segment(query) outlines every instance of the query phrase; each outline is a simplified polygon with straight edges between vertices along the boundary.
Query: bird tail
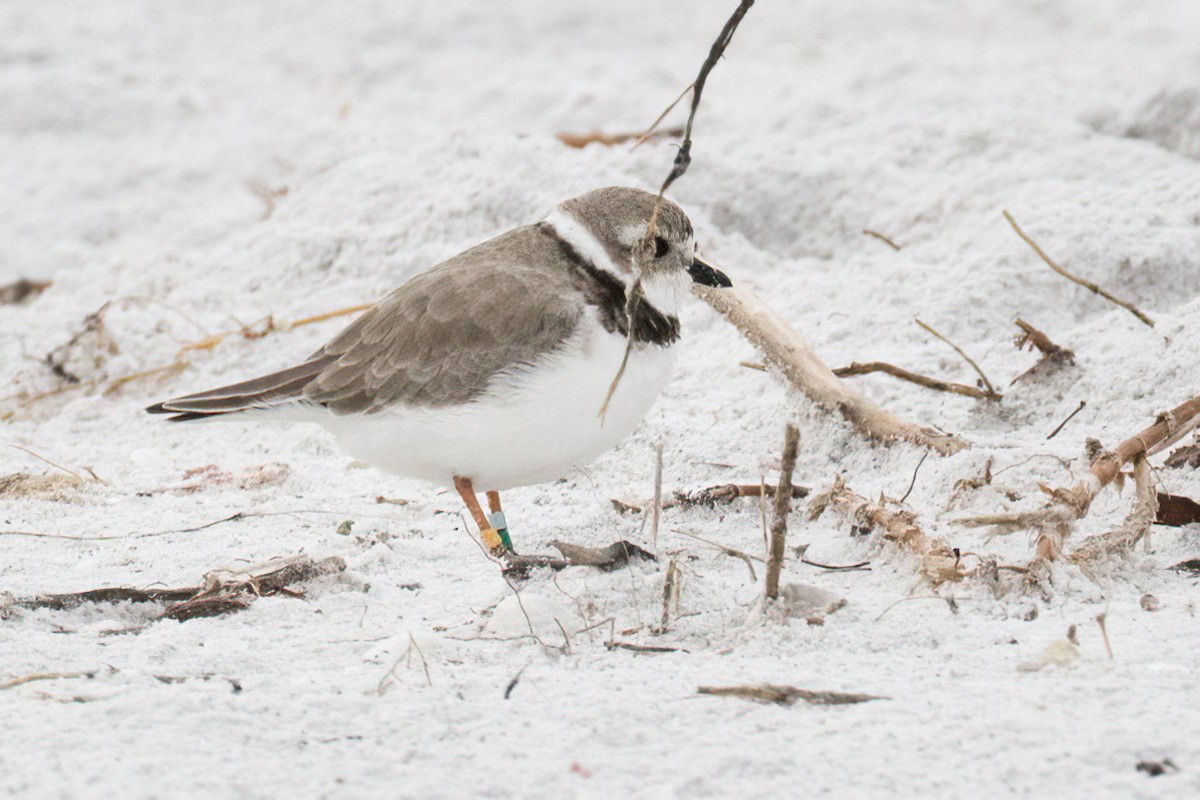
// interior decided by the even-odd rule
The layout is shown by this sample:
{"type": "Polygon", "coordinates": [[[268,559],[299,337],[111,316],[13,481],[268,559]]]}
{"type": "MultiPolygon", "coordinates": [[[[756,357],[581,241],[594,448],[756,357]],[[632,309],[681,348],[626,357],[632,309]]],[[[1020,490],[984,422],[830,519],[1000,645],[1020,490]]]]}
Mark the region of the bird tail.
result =
{"type": "Polygon", "coordinates": [[[167,420],[175,422],[203,419],[244,411],[268,409],[302,399],[305,387],[336,359],[331,356],[318,356],[300,365],[246,381],[162,402],[148,407],[146,411],[152,414],[173,414],[167,420]]]}

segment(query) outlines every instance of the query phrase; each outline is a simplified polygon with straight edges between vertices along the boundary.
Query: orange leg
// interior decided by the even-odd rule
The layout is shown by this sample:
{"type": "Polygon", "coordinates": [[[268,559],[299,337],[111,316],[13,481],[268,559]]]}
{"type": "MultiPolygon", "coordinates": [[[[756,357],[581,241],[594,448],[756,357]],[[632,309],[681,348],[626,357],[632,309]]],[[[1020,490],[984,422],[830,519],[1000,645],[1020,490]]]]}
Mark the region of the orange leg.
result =
{"type": "Polygon", "coordinates": [[[492,490],[486,492],[490,512],[494,513],[502,511],[499,492],[492,490]]]}
{"type": "MultiPolygon", "coordinates": [[[[484,544],[493,554],[504,553],[507,549],[500,533],[490,523],[480,505],[476,496],[472,482],[469,478],[454,476],[454,483],[455,487],[479,529],[481,538],[484,544]]],[[[494,493],[489,492],[489,503],[494,493]]],[[[496,504],[500,499],[496,493],[496,504]]]]}

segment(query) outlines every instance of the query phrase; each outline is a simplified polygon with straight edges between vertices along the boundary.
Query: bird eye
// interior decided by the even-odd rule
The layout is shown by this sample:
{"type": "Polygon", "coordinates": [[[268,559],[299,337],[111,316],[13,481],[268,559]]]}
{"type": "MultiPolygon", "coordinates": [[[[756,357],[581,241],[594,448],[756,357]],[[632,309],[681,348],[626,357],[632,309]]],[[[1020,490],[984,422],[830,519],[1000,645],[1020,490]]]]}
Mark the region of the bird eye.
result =
{"type": "Polygon", "coordinates": [[[667,254],[669,250],[669,246],[666,240],[660,236],[655,236],[655,258],[661,258],[667,254]]]}

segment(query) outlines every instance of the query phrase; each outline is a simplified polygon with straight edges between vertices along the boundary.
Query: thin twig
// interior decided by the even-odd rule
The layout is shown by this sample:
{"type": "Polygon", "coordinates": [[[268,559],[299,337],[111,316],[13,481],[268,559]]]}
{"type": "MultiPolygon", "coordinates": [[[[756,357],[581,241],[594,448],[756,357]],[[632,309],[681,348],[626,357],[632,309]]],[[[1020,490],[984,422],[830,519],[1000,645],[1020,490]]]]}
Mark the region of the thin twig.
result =
{"type": "Polygon", "coordinates": [[[756,582],[757,578],[753,563],[755,561],[762,563],[764,559],[716,542],[686,531],[680,530],[675,530],[674,532],[688,537],[717,548],[722,554],[741,559],[746,565],[750,573],[751,582],[756,582]]]}
{"type": "Polygon", "coordinates": [[[1064,277],[1113,303],[1126,309],[1147,326],[1154,327],[1154,321],[1129,302],[1118,299],[1096,284],[1074,275],[1055,263],[1042,249],[1038,244],[1023,231],[1009,212],[1005,209],[1002,213],[1019,237],[1025,241],[1049,267],[1064,277]]]}
{"type": "Polygon", "coordinates": [[[1100,612],[1095,618],[1101,630],[1107,653],[1110,661],[1115,659],[1107,631],[1106,622],[1107,612],[1100,612]]]}
{"type": "Polygon", "coordinates": [[[861,233],[875,238],[883,242],[896,251],[900,251],[901,247],[888,237],[880,233],[870,229],[864,229],[861,233]]]}
{"type": "MultiPolygon", "coordinates": [[[[657,128],[665,118],[675,107],[680,102],[694,89],[695,81],[686,87],[672,103],[668,105],[665,109],[643,133],[638,140],[630,150],[630,152],[635,150],[651,138],[652,138],[657,128]]],[[[684,129],[679,129],[677,134],[672,135],[682,135],[684,129]]]]}
{"type": "Polygon", "coordinates": [[[870,561],[864,561],[846,565],[830,565],[814,561],[807,558],[800,558],[801,563],[830,571],[870,571],[870,561]]]}
{"type": "Polygon", "coordinates": [[[906,597],[898,600],[889,605],[884,611],[875,618],[875,622],[879,621],[893,608],[902,603],[921,600],[940,600],[946,603],[952,613],[957,614],[958,607],[956,602],[953,598],[945,597],[938,595],[930,595],[926,596],[906,597]]]}
{"type": "Polygon", "coordinates": [[[662,507],[662,482],[663,460],[663,444],[661,439],[656,446],[656,465],[654,479],[654,490],[652,510],[652,539],[654,552],[658,551],[657,539],[662,507]]]}
{"type": "Polygon", "coordinates": [[[657,234],[657,222],[663,198],[668,188],[686,172],[691,160],[692,131],[695,117],[708,76],[728,46],[741,20],[753,4],[755,0],[741,0],[739,6],[726,23],[702,65],[698,76],[693,85],[692,102],[681,145],[676,155],[672,168],[661,186],[643,237],[633,250],[634,281],[627,291],[625,312],[627,320],[627,339],[623,358],[599,411],[598,416],[603,424],[610,403],[625,372],[634,343],[635,315],[642,298],[641,279],[647,254],[654,253],[654,240],[657,234]]]}
{"type": "Polygon", "coordinates": [[[49,459],[37,453],[32,450],[20,445],[14,444],[10,446],[23,452],[73,477],[81,483],[85,482],[82,476],[76,472],[49,459]]]}
{"type": "Polygon", "coordinates": [[[660,190],[660,197],[670,187],[672,183],[685,173],[691,161],[692,129],[703,91],[710,73],[724,53],[742,19],[754,3],[754,0],[741,0],[738,7],[728,20],[714,43],[701,67],[697,78],[693,85],[692,102],[684,133],[684,137],[672,168],[660,190]]]}
{"type": "Polygon", "coordinates": [[[781,464],[779,480],[775,498],[774,517],[771,529],[769,556],[767,563],[765,596],[770,600],[778,599],[779,592],[779,583],[786,542],[787,528],[787,520],[791,504],[790,489],[798,452],[799,430],[794,424],[789,423],[785,430],[785,441],[781,464]]]}
{"type": "Polygon", "coordinates": [[[968,363],[980,377],[986,389],[987,399],[997,400],[1001,397],[978,364],[957,345],[945,336],[919,319],[914,320],[916,324],[948,345],[968,363]]]}
{"type": "Polygon", "coordinates": [[[1046,438],[1047,441],[1053,439],[1066,425],[1072,419],[1082,411],[1086,406],[1086,401],[1081,401],[1078,407],[1059,424],[1046,438]]]}
{"type": "Polygon", "coordinates": [[[666,632],[669,627],[671,606],[675,601],[678,590],[678,566],[675,558],[670,558],[664,579],[660,632],[666,632]]]}
{"type": "Polygon", "coordinates": [[[880,372],[933,390],[953,393],[978,399],[993,399],[990,395],[977,387],[934,379],[885,362],[871,362],[865,363],[853,362],[848,366],[834,369],[833,373],[840,378],[860,376],[880,372]]]}
{"type": "Polygon", "coordinates": [[[898,502],[902,504],[906,501],[915,487],[917,476],[921,467],[924,463],[930,451],[926,450],[919,461],[914,470],[908,489],[898,502]]]}

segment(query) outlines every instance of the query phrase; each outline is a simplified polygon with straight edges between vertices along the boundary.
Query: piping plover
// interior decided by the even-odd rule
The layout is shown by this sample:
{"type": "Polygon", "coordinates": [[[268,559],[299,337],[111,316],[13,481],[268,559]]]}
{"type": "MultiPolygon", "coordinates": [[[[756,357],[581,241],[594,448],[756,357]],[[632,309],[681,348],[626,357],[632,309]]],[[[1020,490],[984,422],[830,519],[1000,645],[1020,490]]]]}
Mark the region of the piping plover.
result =
{"type": "Polygon", "coordinates": [[[515,229],[472,248],[409,280],[355,320],[349,327],[299,365],[247,381],[162,402],[146,409],[180,422],[246,413],[321,423],[355,457],[378,468],[456,488],[494,554],[512,553],[498,492],[511,487],[554,480],[612,448],[636,427],[669,379],[680,328],[677,313],[693,282],[709,286],[730,286],[729,279],[697,255],[691,222],[678,206],[665,198],[659,203],[652,252],[645,252],[631,324],[625,300],[635,285],[634,251],[646,234],[657,196],[637,189],[609,187],[566,200],[541,222],[515,229]],[[623,376],[601,416],[600,411],[632,337],[623,376]],[[483,513],[475,488],[486,490],[491,515],[483,513]]]}

